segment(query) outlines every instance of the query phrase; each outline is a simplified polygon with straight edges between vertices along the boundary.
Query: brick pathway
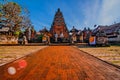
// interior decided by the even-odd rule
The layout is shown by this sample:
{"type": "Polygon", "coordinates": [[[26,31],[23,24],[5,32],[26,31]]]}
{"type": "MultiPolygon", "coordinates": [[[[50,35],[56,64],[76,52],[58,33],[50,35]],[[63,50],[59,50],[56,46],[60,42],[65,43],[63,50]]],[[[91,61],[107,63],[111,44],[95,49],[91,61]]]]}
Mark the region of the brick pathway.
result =
{"type": "Polygon", "coordinates": [[[68,46],[52,46],[45,48],[36,53],[31,54],[23,58],[10,63],[0,67],[0,80],[120,80],[120,69],[117,68],[113,66],[101,61],[102,60],[97,59],[94,57],[90,56],[90,55],[80,51],[80,50],[74,47],[68,46]]]}

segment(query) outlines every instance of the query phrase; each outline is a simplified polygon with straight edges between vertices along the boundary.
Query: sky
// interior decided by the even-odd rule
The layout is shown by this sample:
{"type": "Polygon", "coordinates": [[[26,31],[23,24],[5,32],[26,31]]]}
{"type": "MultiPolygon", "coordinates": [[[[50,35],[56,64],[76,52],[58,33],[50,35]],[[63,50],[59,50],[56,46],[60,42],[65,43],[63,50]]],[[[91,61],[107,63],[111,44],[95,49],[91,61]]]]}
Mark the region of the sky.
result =
{"type": "Polygon", "coordinates": [[[28,9],[30,13],[30,18],[34,27],[37,32],[45,27],[49,30],[53,21],[55,13],[59,7],[60,9],[63,14],[65,21],[66,24],[69,30],[72,29],[73,26],[78,29],[84,29],[84,27],[94,29],[94,25],[109,25],[120,22],[120,0],[11,0],[17,2],[22,6],[28,8],[28,9]]]}

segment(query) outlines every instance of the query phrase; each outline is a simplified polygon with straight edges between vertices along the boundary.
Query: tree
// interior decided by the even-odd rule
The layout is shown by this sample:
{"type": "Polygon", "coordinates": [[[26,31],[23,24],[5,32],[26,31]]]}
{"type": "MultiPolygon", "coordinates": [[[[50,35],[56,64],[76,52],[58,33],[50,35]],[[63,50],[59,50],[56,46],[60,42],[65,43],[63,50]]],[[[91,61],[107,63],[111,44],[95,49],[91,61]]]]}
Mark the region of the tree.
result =
{"type": "Polygon", "coordinates": [[[3,10],[5,15],[3,16],[6,18],[7,22],[9,25],[6,26],[8,26],[14,31],[19,30],[20,29],[20,25],[22,21],[22,17],[20,15],[21,11],[21,7],[16,3],[12,2],[10,2],[8,3],[3,6],[3,10]]]}
{"type": "MultiPolygon", "coordinates": [[[[1,16],[2,18],[3,14],[2,11],[3,7],[2,3],[0,3],[0,23],[2,23],[1,16]]],[[[1,26],[1,25],[0,24],[0,26],[1,26]]]]}
{"type": "Polygon", "coordinates": [[[9,27],[12,31],[15,31],[20,29],[20,25],[22,21],[22,17],[20,15],[21,11],[21,7],[16,3],[12,2],[9,2],[7,3],[3,5],[2,5],[1,9],[0,18],[1,26],[5,27],[9,27]]]}
{"type": "Polygon", "coordinates": [[[12,32],[17,33],[15,32],[20,32],[22,28],[22,31],[24,28],[24,30],[29,27],[32,27],[32,24],[30,19],[29,18],[29,13],[28,9],[21,6],[14,2],[10,2],[2,3],[1,1],[0,8],[0,26],[7,27],[9,27],[12,32]]]}
{"type": "Polygon", "coordinates": [[[21,28],[25,29],[29,27],[32,27],[32,25],[31,21],[28,16],[24,16],[23,14],[22,18],[22,22],[21,26],[23,26],[21,28]]]}

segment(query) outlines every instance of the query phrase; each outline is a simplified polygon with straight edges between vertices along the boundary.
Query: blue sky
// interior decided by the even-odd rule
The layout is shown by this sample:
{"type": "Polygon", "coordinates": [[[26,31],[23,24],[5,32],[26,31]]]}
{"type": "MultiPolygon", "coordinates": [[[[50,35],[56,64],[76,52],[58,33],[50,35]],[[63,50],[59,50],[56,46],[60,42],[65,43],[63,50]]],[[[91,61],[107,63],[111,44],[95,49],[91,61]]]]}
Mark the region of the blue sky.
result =
{"type": "Polygon", "coordinates": [[[46,26],[46,28],[50,29],[55,13],[56,12],[58,8],[60,8],[62,12],[65,19],[66,24],[69,30],[74,26],[78,29],[83,29],[85,27],[89,27],[93,29],[95,24],[100,25],[110,25],[114,23],[115,22],[120,22],[120,0],[11,0],[17,2],[24,7],[28,8],[28,9],[30,12],[30,18],[33,24],[35,29],[38,31],[46,26]]]}

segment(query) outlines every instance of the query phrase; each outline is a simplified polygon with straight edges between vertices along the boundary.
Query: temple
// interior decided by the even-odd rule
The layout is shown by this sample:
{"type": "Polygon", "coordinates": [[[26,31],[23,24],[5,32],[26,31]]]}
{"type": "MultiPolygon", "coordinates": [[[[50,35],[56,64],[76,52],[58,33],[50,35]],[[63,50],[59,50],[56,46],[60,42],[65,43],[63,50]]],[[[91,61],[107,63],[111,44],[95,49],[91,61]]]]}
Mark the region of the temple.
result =
{"type": "Polygon", "coordinates": [[[53,38],[56,33],[58,36],[59,39],[60,37],[61,33],[64,39],[65,40],[69,39],[69,32],[65,23],[65,21],[62,13],[58,7],[58,9],[54,17],[54,19],[50,29],[50,33],[52,34],[53,38]]]}

